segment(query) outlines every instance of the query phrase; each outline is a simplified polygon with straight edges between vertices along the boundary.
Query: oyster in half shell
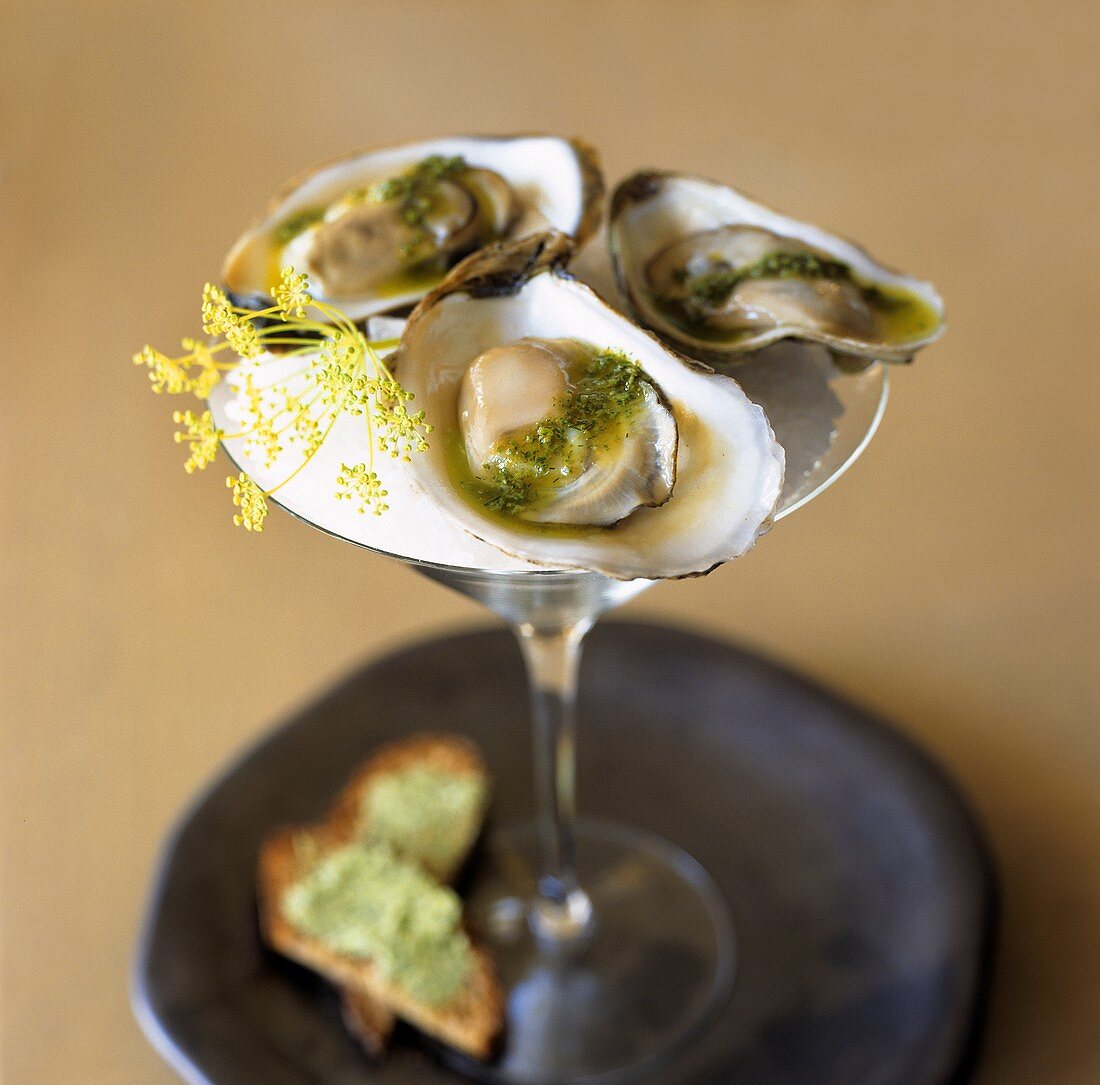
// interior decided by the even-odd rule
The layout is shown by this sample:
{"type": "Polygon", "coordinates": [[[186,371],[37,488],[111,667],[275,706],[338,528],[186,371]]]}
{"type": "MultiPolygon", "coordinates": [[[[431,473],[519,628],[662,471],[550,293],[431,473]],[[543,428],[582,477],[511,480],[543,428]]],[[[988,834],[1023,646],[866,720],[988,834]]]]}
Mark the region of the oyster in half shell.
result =
{"type": "Polygon", "coordinates": [[[554,227],[583,243],[598,225],[603,186],[595,151],[580,142],[546,135],[490,138],[448,138],[353,154],[316,168],[291,182],[232,248],[222,272],[227,289],[239,297],[269,294],[286,266],[308,274],[313,296],[332,303],[354,320],[410,306],[435,287],[459,260],[486,244],[554,227]]]}
{"type": "Polygon", "coordinates": [[[613,194],[609,237],[616,275],[636,317],[671,343],[696,356],[716,361],[743,361],[750,352],[785,337],[823,343],[837,355],[866,365],[872,361],[905,362],[944,331],[943,303],[933,285],[886,268],[854,244],[759,204],[725,185],[695,177],[644,170],[624,180],[613,194]]]}
{"type": "Polygon", "coordinates": [[[768,526],[781,489],[784,457],[764,414],[731,378],[684,359],[609,306],[564,270],[575,249],[566,236],[550,232],[485,249],[464,261],[414,310],[393,361],[396,374],[434,428],[430,449],[407,464],[413,483],[463,529],[505,552],[543,565],[590,569],[618,579],[682,577],[701,574],[747,551],[768,526]]]}

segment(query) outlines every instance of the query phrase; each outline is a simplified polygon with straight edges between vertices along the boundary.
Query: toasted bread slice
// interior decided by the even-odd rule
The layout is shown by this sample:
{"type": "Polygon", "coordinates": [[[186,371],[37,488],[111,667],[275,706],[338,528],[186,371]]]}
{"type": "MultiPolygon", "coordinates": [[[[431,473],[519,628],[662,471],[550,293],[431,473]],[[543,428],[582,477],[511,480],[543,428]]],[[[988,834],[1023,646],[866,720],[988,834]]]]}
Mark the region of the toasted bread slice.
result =
{"type": "MultiPolygon", "coordinates": [[[[330,824],[351,825],[351,833],[360,832],[369,827],[362,823],[362,812],[366,807],[370,788],[383,776],[412,767],[427,767],[455,775],[471,774],[485,783],[488,797],[488,773],[474,744],[455,736],[424,734],[385,746],[364,763],[340,793],[330,816],[330,824]]],[[[384,1054],[395,1023],[394,1014],[369,994],[350,986],[341,987],[342,1016],[347,1028],[371,1057],[378,1059],[384,1054]]],[[[484,818],[486,801],[466,838],[456,840],[450,854],[432,861],[412,850],[406,850],[403,857],[417,862],[443,884],[450,883],[465,863],[480,831],[484,818]]]]}
{"type": "Polygon", "coordinates": [[[259,881],[261,922],[267,939],[278,951],[334,981],[369,995],[385,1008],[446,1043],[477,1058],[488,1058],[503,1020],[503,997],[493,964],[484,949],[474,945],[472,970],[461,992],[445,1006],[435,1007],[418,1002],[401,987],[389,981],[370,959],[349,956],[333,951],[325,943],[298,930],[284,917],[281,906],[284,895],[308,871],[317,857],[347,842],[331,833],[327,825],[314,830],[286,830],[269,839],[262,852],[259,881]],[[306,835],[313,844],[307,849],[300,845],[306,835]],[[302,858],[307,851],[313,854],[312,861],[302,858]]]}
{"type": "Polygon", "coordinates": [[[326,823],[312,830],[285,830],[268,839],[262,851],[259,876],[261,923],[266,939],[279,951],[318,971],[341,986],[345,1024],[368,1053],[378,1058],[384,1051],[397,1013],[429,1033],[477,1057],[486,1057],[502,1021],[503,1001],[491,962],[483,950],[476,948],[473,974],[457,1000],[442,1009],[420,1005],[396,985],[386,982],[369,960],[344,957],[293,928],[282,915],[280,905],[284,893],[305,872],[295,839],[308,834],[318,855],[369,833],[369,824],[364,824],[370,789],[387,776],[411,768],[427,768],[451,775],[471,775],[486,784],[486,799],[468,826],[443,850],[427,847],[421,856],[414,845],[402,849],[402,857],[419,863],[436,879],[449,882],[464,863],[480,829],[488,794],[488,774],[475,746],[458,736],[423,735],[388,745],[369,759],[339,794],[326,823]]]}
{"type": "Polygon", "coordinates": [[[341,1014],[345,1027],[368,1056],[379,1061],[385,1056],[396,1022],[396,1015],[371,994],[346,985],[338,987],[341,1001],[341,1014]]]}

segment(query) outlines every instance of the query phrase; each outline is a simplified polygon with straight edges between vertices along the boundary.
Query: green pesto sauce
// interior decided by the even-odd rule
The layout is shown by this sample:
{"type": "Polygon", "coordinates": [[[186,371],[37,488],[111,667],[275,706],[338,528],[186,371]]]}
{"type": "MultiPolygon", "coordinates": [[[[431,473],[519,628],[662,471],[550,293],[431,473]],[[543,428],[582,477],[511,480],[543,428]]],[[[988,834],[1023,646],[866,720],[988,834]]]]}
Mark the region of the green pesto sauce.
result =
{"type": "Polygon", "coordinates": [[[452,889],[440,886],[414,864],[400,860],[386,844],[353,843],[329,852],[286,892],[281,903],[285,916],[295,927],[339,953],[372,960],[387,979],[403,988],[411,997],[433,1006],[446,1005],[460,993],[473,967],[472,947],[461,925],[462,903],[452,889]]]}
{"type": "Polygon", "coordinates": [[[486,797],[486,786],[478,776],[462,773],[450,773],[424,767],[414,767],[378,778],[366,791],[360,815],[366,841],[388,845],[395,854],[418,863],[430,873],[447,881],[477,834],[486,797]]]}
{"type": "Polygon", "coordinates": [[[435,241],[426,225],[426,220],[438,200],[438,186],[441,181],[459,175],[469,168],[461,156],[431,155],[402,174],[382,182],[374,188],[373,197],[384,202],[396,203],[396,213],[411,232],[411,237],[401,246],[397,256],[405,263],[412,264],[420,260],[430,259],[435,248],[435,241]]]}
{"type": "Polygon", "coordinates": [[[922,337],[935,329],[939,319],[933,308],[916,293],[901,287],[873,284],[859,276],[846,264],[807,252],[774,252],[745,267],[734,269],[726,265],[694,277],[681,276],[681,280],[688,289],[688,298],[674,301],[651,294],[651,301],[659,312],[674,325],[701,341],[735,343],[759,334],[751,330],[736,334],[706,325],[707,309],[723,304],[738,284],[747,280],[777,278],[827,279],[835,281],[851,281],[859,288],[875,313],[883,342],[901,342],[922,337]]]}
{"type": "Polygon", "coordinates": [[[523,520],[521,513],[535,510],[552,500],[556,486],[570,483],[583,468],[584,462],[592,448],[612,448],[628,434],[631,422],[643,402],[648,381],[638,364],[620,351],[591,349],[589,356],[570,369],[570,389],[556,413],[540,421],[527,432],[494,449],[496,463],[491,480],[477,479],[470,468],[460,433],[448,434],[447,461],[458,491],[469,495],[481,511],[501,516],[513,527],[523,523],[536,534],[557,534],[574,537],[590,534],[598,528],[543,524],[523,520]]]}
{"type": "Polygon", "coordinates": [[[851,268],[841,262],[822,258],[810,252],[772,252],[752,264],[735,269],[723,262],[713,270],[691,278],[686,277],[682,269],[678,277],[687,285],[688,295],[685,305],[698,307],[700,316],[705,316],[707,309],[724,303],[737,285],[744,281],[759,279],[787,278],[845,280],[852,279],[851,268]]]}
{"type": "Polygon", "coordinates": [[[275,242],[283,247],[310,227],[323,219],[327,209],[324,205],[302,209],[284,219],[274,231],[275,242]]]}
{"type": "Polygon", "coordinates": [[[469,168],[462,156],[431,155],[400,175],[380,183],[375,190],[376,198],[385,201],[400,201],[399,206],[402,217],[409,226],[422,225],[424,217],[431,206],[429,196],[439,182],[461,174],[469,168]]]}
{"type": "Polygon", "coordinates": [[[598,526],[544,523],[528,521],[511,513],[495,510],[486,504],[499,495],[499,488],[491,486],[474,476],[470,468],[462,435],[456,427],[452,427],[443,434],[444,459],[448,474],[455,487],[455,492],[481,516],[501,526],[507,526],[509,530],[534,537],[556,537],[574,539],[589,537],[606,530],[598,526]]]}
{"type": "MultiPolygon", "coordinates": [[[[464,172],[468,167],[461,157],[450,158],[436,155],[429,157],[399,176],[383,181],[372,188],[358,188],[347,191],[340,199],[356,203],[378,200],[385,202],[398,201],[397,212],[405,223],[415,229],[422,229],[425,218],[432,206],[432,194],[439,181],[464,172]]],[[[288,216],[274,230],[274,241],[281,246],[287,244],[307,229],[324,219],[329,205],[317,205],[302,209],[288,216]]]]}

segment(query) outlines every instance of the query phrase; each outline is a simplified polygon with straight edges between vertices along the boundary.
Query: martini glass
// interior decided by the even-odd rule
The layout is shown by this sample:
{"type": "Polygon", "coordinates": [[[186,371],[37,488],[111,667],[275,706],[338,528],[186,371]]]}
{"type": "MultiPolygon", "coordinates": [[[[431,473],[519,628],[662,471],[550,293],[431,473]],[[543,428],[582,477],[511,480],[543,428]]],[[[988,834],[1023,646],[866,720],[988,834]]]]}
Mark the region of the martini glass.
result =
{"type": "MultiPolygon", "coordinates": [[[[401,551],[403,546],[354,534],[289,491],[273,501],[317,528],[369,550],[399,558],[424,575],[480,603],[505,621],[517,637],[529,680],[535,774],[533,817],[528,823],[501,827],[489,837],[468,899],[472,926],[491,946],[507,995],[507,1025],[501,1057],[487,1065],[448,1053],[463,1072],[486,1081],[527,1085],[574,1085],[632,1080],[674,1056],[723,1006],[733,982],[736,955],[733,924],[724,901],[705,870],[675,844],[627,826],[577,817],[575,760],[577,680],[583,638],[600,616],[653,585],[647,580],[618,581],[588,571],[492,568],[442,564],[401,551]]],[[[774,519],[781,519],[814,498],[841,475],[866,447],[882,417],[889,387],[880,363],[857,373],[840,372],[823,347],[781,341],[734,373],[750,398],[762,405],[786,454],[785,482],[774,519]]]]}

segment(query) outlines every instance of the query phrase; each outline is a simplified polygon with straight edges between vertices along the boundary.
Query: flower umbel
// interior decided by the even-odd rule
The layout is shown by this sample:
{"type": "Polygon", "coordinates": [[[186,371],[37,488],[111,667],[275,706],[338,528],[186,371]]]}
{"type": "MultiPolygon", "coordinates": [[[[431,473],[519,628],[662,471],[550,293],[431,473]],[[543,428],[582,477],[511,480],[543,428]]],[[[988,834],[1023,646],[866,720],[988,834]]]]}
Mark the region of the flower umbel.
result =
{"type": "Polygon", "coordinates": [[[133,358],[134,365],[146,365],[152,389],[155,393],[179,394],[190,391],[192,384],[188,366],[185,360],[170,358],[146,344],[133,358]]]}
{"type": "Polygon", "coordinates": [[[391,378],[382,382],[376,397],[380,400],[379,414],[385,423],[378,436],[379,449],[389,454],[393,458],[409,462],[412,452],[422,452],[430,448],[426,436],[432,432],[432,426],[426,422],[423,410],[411,414],[405,406],[414,396],[391,378]]]}
{"type": "Polygon", "coordinates": [[[134,364],[146,366],[152,389],[155,393],[181,394],[190,393],[201,399],[207,398],[215,385],[219,382],[221,366],[214,360],[211,348],[206,344],[185,337],[181,342],[185,354],[171,358],[148,345],[132,357],[134,364]]]}
{"type": "Polygon", "coordinates": [[[363,419],[370,459],[355,465],[342,464],[337,479],[337,499],[355,501],[358,512],[386,512],[388,495],[372,466],[375,449],[405,460],[427,449],[430,430],[422,412],[408,409],[413,396],[395,378],[377,352],[394,345],[393,341],[370,342],[342,312],[310,295],[307,276],[290,267],[282,269],[270,306],[253,310],[237,305],[220,287],[207,283],[202,294],[202,327],[209,340],[181,339],[183,355],[172,358],[147,345],[132,360],[146,367],[153,392],[208,397],[225,373],[247,360],[235,385],[247,422],[240,433],[226,434],[215,425],[211,412],[175,411],[172,419],[183,428],[175,433],[175,442],[188,444],[187,473],[202,470],[215,460],[221,441],[244,438],[244,453],[271,469],[286,454],[301,457],[282,481],[265,491],[244,471],[227,479],[236,513],[233,522],[251,532],[261,532],[268,509],[266,498],[291,481],[315,456],[342,414],[363,419]]]}
{"type": "Polygon", "coordinates": [[[208,282],[204,287],[202,309],[203,331],[209,335],[220,335],[235,324],[236,318],[233,307],[223,290],[208,282]]]}
{"type": "Polygon", "coordinates": [[[229,476],[226,480],[226,486],[232,490],[232,499],[234,506],[239,507],[240,512],[233,517],[233,522],[251,532],[261,532],[268,510],[264,492],[259,487],[249,476],[242,471],[237,477],[229,476]]]}
{"type": "Polygon", "coordinates": [[[381,483],[376,473],[367,469],[365,462],[352,466],[342,464],[340,473],[337,478],[337,490],[335,495],[338,500],[353,500],[359,503],[358,512],[363,513],[369,509],[377,515],[387,511],[389,506],[384,501],[389,492],[382,488],[381,483]]]}
{"type": "Polygon", "coordinates": [[[196,470],[202,470],[214,461],[223,432],[215,426],[210,410],[198,415],[188,410],[183,412],[177,411],[173,412],[173,421],[186,427],[184,431],[177,431],[174,436],[176,443],[188,442],[190,455],[184,465],[185,471],[190,474],[196,470]]]}
{"type": "Polygon", "coordinates": [[[218,366],[208,345],[204,342],[188,338],[181,339],[181,345],[191,359],[191,368],[195,371],[191,377],[190,391],[199,399],[206,400],[221,378],[218,366]]]}
{"type": "Polygon", "coordinates": [[[273,292],[274,300],[282,315],[286,320],[305,319],[305,309],[312,304],[313,300],[308,291],[308,277],[303,273],[296,273],[293,267],[283,268],[279,284],[273,292]]]}
{"type": "Polygon", "coordinates": [[[227,343],[241,358],[253,358],[264,351],[257,331],[251,320],[243,316],[238,318],[236,323],[226,328],[223,334],[227,343]]]}

